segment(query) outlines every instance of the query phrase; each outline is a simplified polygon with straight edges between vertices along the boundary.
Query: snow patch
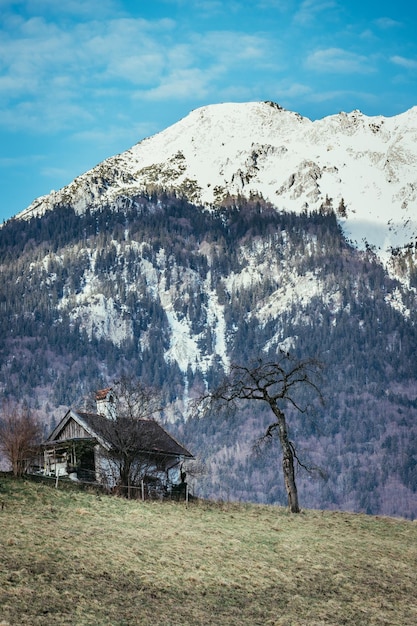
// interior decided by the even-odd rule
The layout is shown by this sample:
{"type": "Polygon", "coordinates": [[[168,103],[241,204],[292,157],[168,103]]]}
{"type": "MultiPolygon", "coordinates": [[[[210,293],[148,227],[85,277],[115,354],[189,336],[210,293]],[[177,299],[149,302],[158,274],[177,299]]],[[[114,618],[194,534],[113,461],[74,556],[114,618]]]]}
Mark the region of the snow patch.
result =
{"type": "Polygon", "coordinates": [[[410,318],[410,310],[404,305],[401,292],[397,287],[393,292],[386,295],[385,300],[391,307],[401,313],[404,318],[410,318]]]}
{"type": "MultiPolygon", "coordinates": [[[[94,336],[97,340],[103,338],[109,340],[119,347],[126,341],[133,337],[133,330],[131,322],[129,318],[125,318],[123,308],[118,307],[113,298],[106,298],[102,293],[87,296],[84,293],[82,298],[77,298],[78,304],[71,307],[70,318],[74,321],[79,321],[90,339],[94,336]]],[[[61,306],[68,306],[70,302],[64,299],[61,306]]]]}

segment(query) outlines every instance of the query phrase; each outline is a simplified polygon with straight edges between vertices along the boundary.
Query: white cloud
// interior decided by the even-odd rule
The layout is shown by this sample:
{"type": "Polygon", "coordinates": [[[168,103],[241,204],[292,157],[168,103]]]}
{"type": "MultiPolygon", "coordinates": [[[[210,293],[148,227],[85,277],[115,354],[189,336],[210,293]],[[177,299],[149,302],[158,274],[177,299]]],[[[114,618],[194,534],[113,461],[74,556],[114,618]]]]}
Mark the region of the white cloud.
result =
{"type": "Polygon", "coordinates": [[[380,29],[385,30],[402,26],[401,22],[395,20],[391,18],[386,17],[382,17],[375,20],[374,22],[380,29]]]}
{"type": "Polygon", "coordinates": [[[116,79],[122,79],[134,85],[152,84],[157,76],[163,72],[165,64],[164,56],[158,50],[148,50],[140,54],[136,54],[129,56],[116,58],[113,60],[110,59],[107,69],[107,75],[116,79]]]}
{"type": "Polygon", "coordinates": [[[241,61],[256,61],[269,59],[271,53],[270,42],[264,37],[231,31],[213,31],[194,38],[196,45],[196,51],[202,55],[209,55],[216,58],[229,66],[241,61]]]}
{"type": "Polygon", "coordinates": [[[287,98],[297,98],[301,96],[305,96],[307,94],[311,92],[311,87],[300,83],[292,83],[287,86],[281,90],[283,95],[287,98]]]}
{"type": "Polygon", "coordinates": [[[100,147],[110,148],[120,146],[124,143],[128,149],[129,148],[143,138],[156,132],[157,129],[152,125],[148,123],[131,124],[126,120],[118,120],[120,125],[114,125],[104,130],[101,128],[92,128],[77,132],[72,135],[72,139],[83,144],[93,144],[100,147]]]}
{"type": "MultiPolygon", "coordinates": [[[[357,103],[361,102],[364,103],[373,104],[378,101],[378,96],[372,93],[363,92],[361,91],[336,89],[334,90],[330,90],[308,93],[308,101],[316,103],[335,101],[345,102],[350,101],[357,103]]],[[[356,104],[354,108],[358,108],[356,104]]]]}
{"type": "Polygon", "coordinates": [[[413,70],[417,69],[417,60],[413,59],[406,58],[401,56],[392,56],[390,59],[391,62],[407,69],[413,70]]]}
{"type": "Polygon", "coordinates": [[[39,173],[46,178],[59,179],[70,179],[70,171],[64,168],[50,167],[41,168],[39,173]]]}
{"type": "Polygon", "coordinates": [[[301,4],[301,6],[294,16],[294,22],[299,25],[305,25],[309,24],[315,20],[323,13],[338,7],[337,3],[333,0],[304,0],[301,4]]]}
{"type": "MultiPolygon", "coordinates": [[[[145,100],[196,99],[202,99],[215,94],[224,96],[231,85],[224,83],[228,73],[236,76],[237,72],[247,71],[247,67],[263,69],[267,67],[277,71],[279,65],[273,53],[273,45],[264,37],[229,31],[212,31],[205,33],[191,35],[188,41],[167,47],[164,56],[165,65],[155,77],[155,85],[145,89],[140,89],[135,92],[135,98],[140,98],[145,100]]],[[[246,83],[242,85],[238,83],[235,87],[237,92],[248,91],[246,83]]]]}
{"type": "Polygon", "coordinates": [[[140,19],[118,19],[106,21],[94,21],[63,25],[47,22],[43,17],[34,17],[26,20],[14,17],[8,19],[0,33],[0,92],[4,109],[0,124],[6,126],[30,128],[37,130],[42,123],[42,130],[56,128],[59,120],[64,124],[91,107],[91,99],[101,89],[118,90],[125,97],[125,90],[139,85],[155,87],[164,71],[174,25],[173,20],[159,20],[151,22],[140,19]],[[24,109],[29,110],[29,115],[21,116],[24,109]],[[55,106],[47,105],[50,99],[55,106]]]}
{"type": "Polygon", "coordinates": [[[189,99],[191,94],[195,98],[202,98],[207,97],[209,90],[209,73],[197,68],[183,69],[175,70],[166,77],[162,78],[158,86],[144,91],[138,91],[134,94],[136,99],[151,100],[176,100],[189,99]]]}
{"type": "MultiPolygon", "coordinates": [[[[177,24],[171,19],[147,20],[141,18],[123,17],[108,20],[90,19],[76,23],[63,19],[50,22],[44,17],[9,16],[0,33],[0,91],[7,114],[0,119],[0,125],[47,131],[73,123],[74,119],[87,120],[98,108],[102,110],[106,103],[95,101],[100,97],[127,99],[140,97],[145,100],[193,99],[206,97],[220,92],[224,87],[221,82],[229,71],[243,71],[250,65],[251,69],[269,67],[276,71],[278,64],[273,44],[266,37],[232,31],[184,32],[179,39],[177,24]]],[[[50,0],[39,0],[37,7],[50,7],[50,0]]],[[[72,1],[73,10],[77,5],[77,0],[72,1]]]]}
{"type": "Polygon", "coordinates": [[[249,34],[232,31],[213,31],[193,36],[189,44],[190,58],[195,66],[208,68],[211,73],[215,72],[217,78],[230,74],[231,80],[235,82],[236,86],[241,86],[238,77],[238,72],[242,72],[246,75],[250,75],[253,79],[255,70],[260,72],[268,69],[273,75],[281,69],[286,68],[280,40],[274,40],[264,35],[249,34]]]}
{"type": "Polygon", "coordinates": [[[81,104],[67,102],[63,99],[60,101],[54,98],[54,93],[49,93],[34,101],[25,101],[15,104],[13,108],[6,106],[0,110],[0,124],[9,130],[16,131],[50,133],[65,129],[71,130],[83,124],[91,124],[94,120],[93,115],[85,108],[81,104]]]}
{"type": "Polygon", "coordinates": [[[345,74],[356,73],[367,74],[374,71],[369,57],[350,52],[339,48],[329,48],[317,50],[309,55],[306,60],[306,68],[321,72],[340,74],[345,74]]]}
{"type": "Polygon", "coordinates": [[[20,168],[22,167],[31,166],[36,163],[41,162],[44,157],[37,155],[28,155],[26,154],[21,156],[15,157],[0,157],[0,167],[20,168]]]}

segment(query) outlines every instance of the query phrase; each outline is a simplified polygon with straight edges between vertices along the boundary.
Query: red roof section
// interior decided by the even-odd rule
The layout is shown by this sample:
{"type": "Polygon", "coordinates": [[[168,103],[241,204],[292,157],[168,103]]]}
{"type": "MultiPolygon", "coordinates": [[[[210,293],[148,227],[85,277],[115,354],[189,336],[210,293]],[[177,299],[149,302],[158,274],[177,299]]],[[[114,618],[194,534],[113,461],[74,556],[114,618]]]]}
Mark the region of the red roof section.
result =
{"type": "Polygon", "coordinates": [[[96,391],[96,400],[103,400],[105,399],[107,395],[112,389],[113,388],[109,387],[104,389],[96,391]]]}

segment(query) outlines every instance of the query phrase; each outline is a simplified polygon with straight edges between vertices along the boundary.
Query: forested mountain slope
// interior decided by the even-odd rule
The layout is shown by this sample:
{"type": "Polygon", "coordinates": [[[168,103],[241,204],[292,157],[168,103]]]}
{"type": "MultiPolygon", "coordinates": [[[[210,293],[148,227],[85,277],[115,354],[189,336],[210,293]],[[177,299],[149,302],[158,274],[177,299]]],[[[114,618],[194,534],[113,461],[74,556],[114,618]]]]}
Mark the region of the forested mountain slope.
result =
{"type": "Polygon", "coordinates": [[[295,213],[277,209],[259,197],[230,199],[208,208],[193,204],[174,193],[148,190],[123,198],[116,209],[113,205],[77,212],[70,203],[64,203],[36,218],[8,221],[0,231],[0,386],[5,397],[26,398],[46,421],[61,418],[63,409],[94,389],[105,386],[122,372],[140,376],[143,382],[162,389],[166,407],[165,415],[188,448],[203,460],[207,472],[197,480],[197,492],[204,496],[285,503],[277,450],[256,458],[251,447],[270,416],[255,406],[232,418],[216,414],[203,420],[193,417],[191,399],[219,381],[232,362],[246,363],[255,358],[274,358],[281,348],[299,357],[317,357],[325,365],[322,391],[326,403],[310,416],[290,415],[291,434],[303,462],[322,467],[324,479],[299,473],[301,505],[319,508],[343,508],[414,517],[417,513],[417,355],[415,250],[411,246],[396,257],[398,279],[388,272],[370,248],[360,252],[346,241],[333,209],[324,205],[318,210],[295,213]]]}

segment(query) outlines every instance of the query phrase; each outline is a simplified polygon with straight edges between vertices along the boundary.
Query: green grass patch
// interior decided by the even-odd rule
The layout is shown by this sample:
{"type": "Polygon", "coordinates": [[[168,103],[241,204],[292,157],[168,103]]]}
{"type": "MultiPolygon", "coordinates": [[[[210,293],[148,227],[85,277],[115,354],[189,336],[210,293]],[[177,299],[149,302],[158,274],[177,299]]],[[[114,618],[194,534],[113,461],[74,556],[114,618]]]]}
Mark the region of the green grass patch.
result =
{"type": "Polygon", "coordinates": [[[416,580],[417,564],[417,523],[408,521],[343,513],[306,511],[299,515],[291,515],[281,507],[209,503],[137,502],[71,490],[65,491],[40,483],[0,477],[0,626],[59,624],[63,626],[120,626],[141,624],[154,626],[219,625],[269,625],[283,626],[358,625],[415,626],[417,622],[416,580]]]}

